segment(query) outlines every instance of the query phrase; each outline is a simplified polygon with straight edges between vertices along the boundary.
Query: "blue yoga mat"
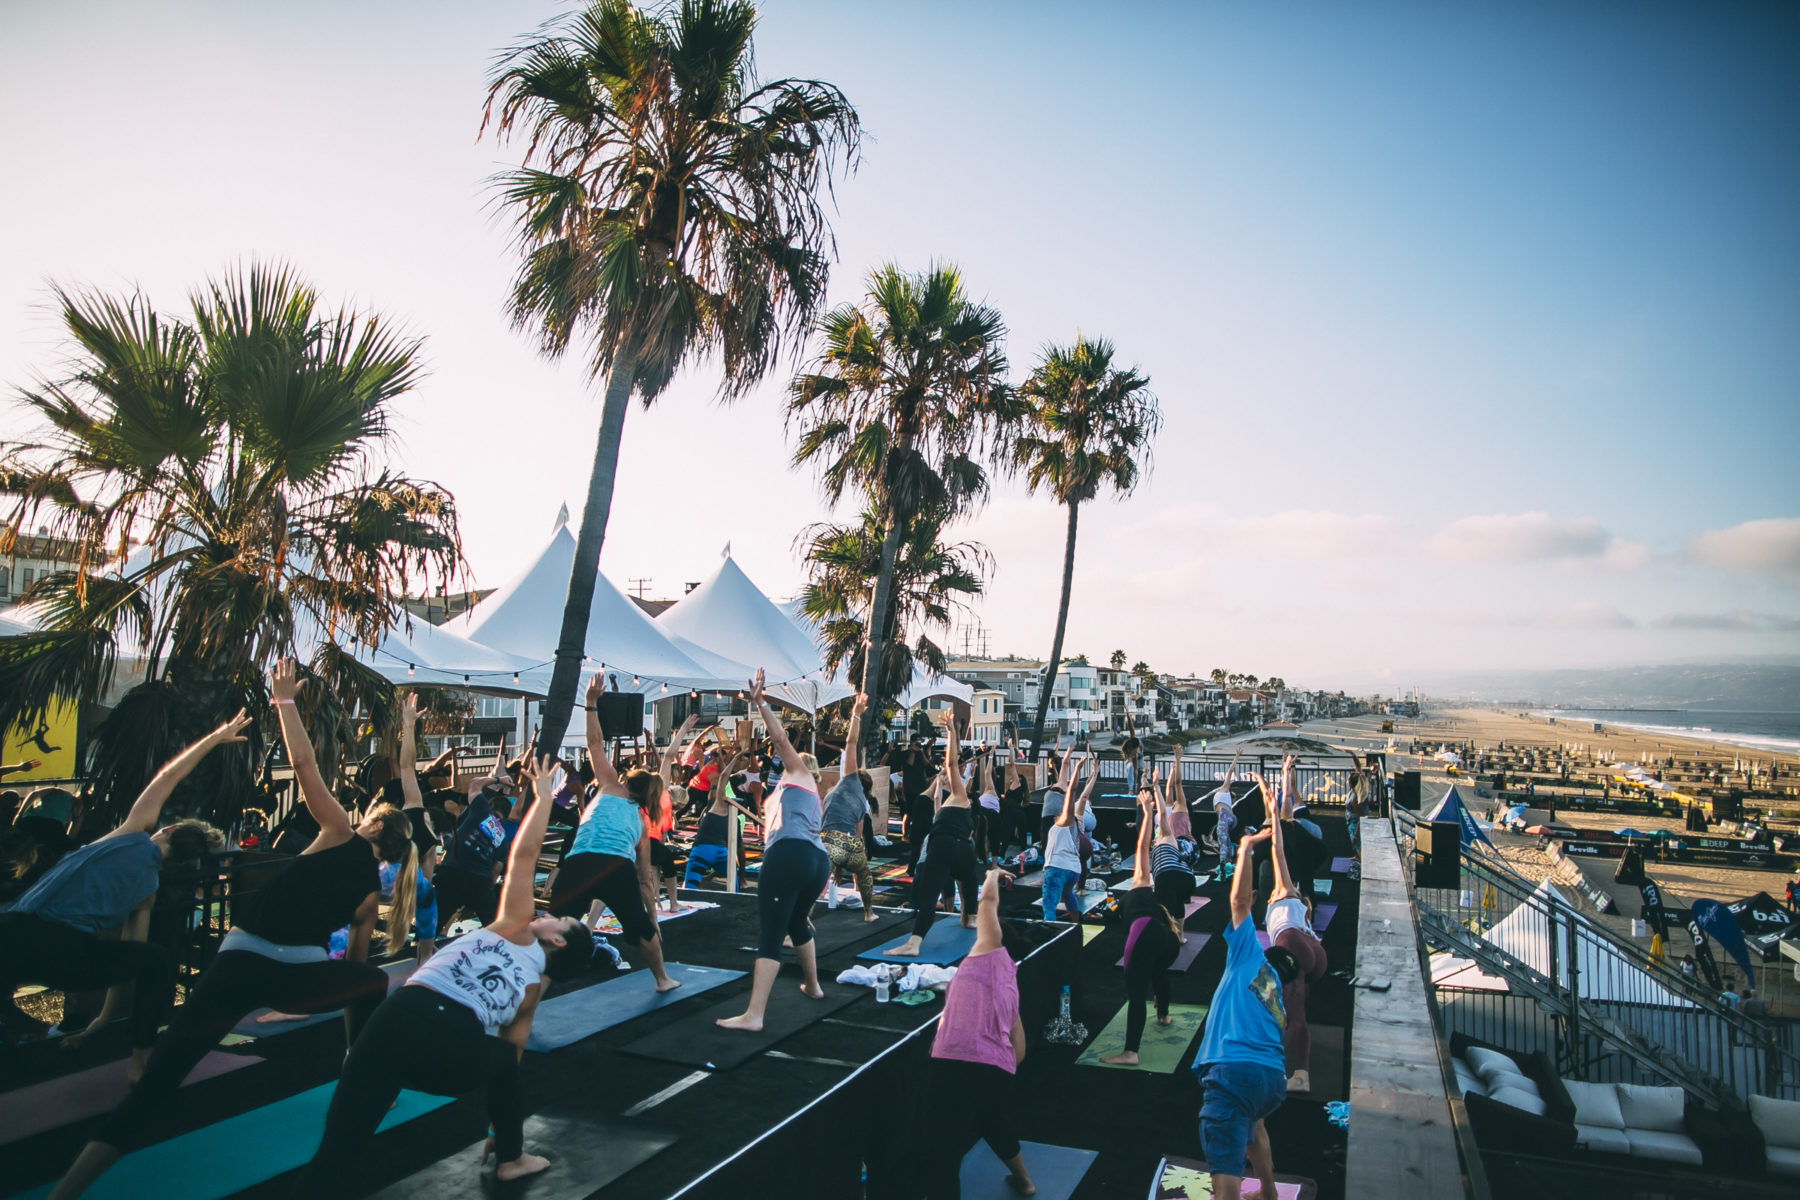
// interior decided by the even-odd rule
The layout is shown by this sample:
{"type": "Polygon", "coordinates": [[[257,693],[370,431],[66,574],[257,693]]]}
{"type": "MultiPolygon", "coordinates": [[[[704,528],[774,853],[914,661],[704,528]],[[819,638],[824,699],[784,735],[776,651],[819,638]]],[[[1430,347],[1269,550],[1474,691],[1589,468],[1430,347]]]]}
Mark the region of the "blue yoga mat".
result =
{"type": "Polygon", "coordinates": [[[887,956],[883,951],[905,944],[909,935],[902,935],[859,954],[858,959],[863,961],[911,963],[916,962],[940,965],[954,964],[967,955],[974,945],[977,930],[970,928],[963,928],[958,917],[951,916],[939,920],[929,930],[921,945],[919,954],[913,958],[898,958],[887,956]]]}
{"type": "MultiPolygon", "coordinates": [[[[1021,1142],[1021,1157],[1035,1185],[1037,1200],[1068,1200],[1097,1156],[1095,1151],[1021,1142]]],[[[1017,1195],[1005,1182],[1007,1168],[984,1142],[979,1141],[965,1156],[959,1172],[962,1195],[970,1200],[1016,1200],[1017,1195]]]]}
{"type": "Polygon", "coordinates": [[[527,1050],[547,1052],[563,1048],[603,1030],[743,977],[745,972],[670,962],[666,964],[667,973],[684,985],[667,993],[656,993],[653,976],[647,969],[553,998],[539,1005],[534,1016],[527,1050]]]}
{"type": "MultiPolygon", "coordinates": [[[[220,1200],[310,1162],[323,1133],[326,1114],[336,1083],[329,1083],[123,1156],[85,1195],[93,1200],[220,1200]]],[[[405,1090],[379,1127],[384,1130],[451,1103],[451,1099],[405,1090]]],[[[25,1194],[28,1200],[48,1196],[52,1183],[25,1194]]]]}

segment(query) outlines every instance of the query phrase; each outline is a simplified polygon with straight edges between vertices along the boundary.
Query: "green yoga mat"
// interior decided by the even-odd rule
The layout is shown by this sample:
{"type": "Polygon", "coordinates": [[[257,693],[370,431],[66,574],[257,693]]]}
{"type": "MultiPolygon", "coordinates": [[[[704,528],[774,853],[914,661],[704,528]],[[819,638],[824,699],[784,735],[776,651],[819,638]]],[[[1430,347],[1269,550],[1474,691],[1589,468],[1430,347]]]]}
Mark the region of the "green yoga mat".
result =
{"type": "MultiPolygon", "coordinates": [[[[221,1200],[307,1163],[314,1154],[323,1133],[326,1113],[335,1089],[335,1081],[128,1154],[84,1194],[92,1200],[221,1200]]],[[[451,1099],[404,1089],[379,1128],[384,1130],[451,1103],[451,1099]]],[[[30,1200],[48,1196],[52,1183],[24,1194],[30,1200]]]]}
{"type": "Polygon", "coordinates": [[[1128,1010],[1124,1005],[1076,1060],[1077,1064],[1158,1073],[1172,1073],[1179,1067],[1202,1024],[1208,1009],[1205,1005],[1176,1005],[1170,1006],[1171,1025],[1165,1027],[1158,1024],[1153,1010],[1146,1011],[1146,1024],[1139,1050],[1139,1066],[1131,1067],[1100,1063],[1100,1058],[1123,1052],[1128,1010]]]}

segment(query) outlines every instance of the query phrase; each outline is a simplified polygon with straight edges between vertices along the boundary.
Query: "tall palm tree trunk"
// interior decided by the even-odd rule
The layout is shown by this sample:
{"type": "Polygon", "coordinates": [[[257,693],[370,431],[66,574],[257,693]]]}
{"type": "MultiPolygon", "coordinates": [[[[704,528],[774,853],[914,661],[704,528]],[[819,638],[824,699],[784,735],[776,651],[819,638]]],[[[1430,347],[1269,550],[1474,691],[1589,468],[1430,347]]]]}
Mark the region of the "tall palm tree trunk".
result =
{"type": "Polygon", "coordinates": [[[881,670],[891,632],[893,579],[902,533],[901,523],[890,505],[886,514],[880,566],[872,596],[868,621],[869,643],[865,656],[862,689],[868,698],[861,743],[874,749],[873,734],[879,718],[882,696],[880,690],[881,670]]]}
{"type": "Polygon", "coordinates": [[[537,752],[558,755],[570,720],[579,683],[598,567],[613,497],[624,422],[635,379],[635,353],[628,349],[616,355],[609,376],[589,484],[578,533],[549,692],[543,707],[537,752]]]}
{"type": "Polygon", "coordinates": [[[1031,761],[1036,762],[1040,758],[1044,727],[1055,680],[1058,672],[1071,596],[1078,520],[1078,503],[1070,501],[1060,604],[1052,650],[1041,687],[1032,740],[1031,761]]]}

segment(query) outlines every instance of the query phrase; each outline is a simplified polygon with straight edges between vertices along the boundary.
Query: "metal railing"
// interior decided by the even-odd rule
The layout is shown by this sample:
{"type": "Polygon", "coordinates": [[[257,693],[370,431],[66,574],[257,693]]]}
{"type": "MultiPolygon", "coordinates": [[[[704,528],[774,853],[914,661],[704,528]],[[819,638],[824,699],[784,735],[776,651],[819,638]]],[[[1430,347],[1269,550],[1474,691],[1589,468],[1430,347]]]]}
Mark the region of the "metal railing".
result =
{"type": "MultiPolygon", "coordinates": [[[[1344,807],[1349,797],[1352,771],[1347,767],[1325,766],[1301,761],[1295,765],[1295,788],[1304,803],[1314,807],[1344,807]]],[[[1186,755],[1183,759],[1181,777],[1192,801],[1204,794],[1195,789],[1211,790],[1216,787],[1234,760],[1228,755],[1186,755]]],[[[1236,758],[1236,781],[1241,785],[1252,772],[1259,773],[1273,785],[1277,784],[1283,758],[1279,755],[1247,755],[1236,758]]],[[[1125,783],[1128,763],[1115,759],[1104,759],[1099,762],[1099,786],[1109,783],[1125,783]]],[[[1155,756],[1155,762],[1165,776],[1173,763],[1173,756],[1155,756]]],[[[1145,755],[1140,764],[1140,778],[1148,774],[1153,757],[1145,755]]]]}
{"type": "MultiPolygon", "coordinates": [[[[1713,1103],[1742,1108],[1751,1093],[1800,1099],[1800,1062],[1779,1026],[1720,1006],[1717,997],[1635,943],[1544,892],[1493,858],[1463,851],[1460,888],[1423,888],[1409,885],[1427,946],[1471,964],[1450,974],[1450,960],[1434,955],[1432,982],[1448,1027],[1510,1049],[1546,1051],[1564,1075],[1586,1079],[1680,1084],[1713,1103]]],[[[1405,861],[1411,862],[1415,814],[1395,809],[1396,836],[1405,861]]]]}

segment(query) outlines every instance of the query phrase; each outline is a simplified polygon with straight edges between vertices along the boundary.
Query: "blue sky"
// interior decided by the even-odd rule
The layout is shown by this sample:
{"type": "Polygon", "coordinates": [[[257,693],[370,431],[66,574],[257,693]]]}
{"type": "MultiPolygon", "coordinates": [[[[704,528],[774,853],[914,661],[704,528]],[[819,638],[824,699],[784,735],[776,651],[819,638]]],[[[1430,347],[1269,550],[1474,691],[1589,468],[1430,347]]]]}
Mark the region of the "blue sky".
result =
{"type": "MultiPolygon", "coordinates": [[[[1770,5],[851,5],[765,4],[758,48],[764,75],[821,75],[845,88],[873,135],[860,173],[839,188],[837,300],[854,299],[870,265],[950,259],[1006,317],[1021,378],[1045,341],[1104,334],[1151,375],[1168,417],[1152,478],[1135,496],[1085,515],[1069,647],[1102,656],[1116,645],[1169,671],[1225,667],[1322,685],[1406,684],[1409,672],[1499,666],[1603,665],[1800,651],[1800,220],[1800,9],[1770,5]]],[[[484,74],[493,52],[567,5],[76,3],[0,6],[0,158],[12,183],[0,196],[0,381],[16,385],[59,361],[44,281],[139,286],[170,307],[204,275],[252,255],[293,260],[326,292],[398,317],[426,339],[431,375],[405,403],[396,459],[457,493],[477,579],[499,584],[541,541],[560,502],[579,502],[598,406],[575,364],[543,364],[501,318],[511,252],[483,185],[509,151],[476,138],[484,74]]],[[[725,539],[765,590],[784,594],[800,582],[793,536],[821,513],[810,478],[786,471],[779,384],[721,411],[699,371],[627,424],[623,492],[602,564],[616,580],[648,576],[663,595],[709,572],[725,539]],[[697,486],[704,478],[760,480],[754,496],[697,486]]],[[[1047,651],[1060,570],[1061,512],[1004,484],[971,530],[1000,560],[981,617],[994,650],[1047,651]]]]}

